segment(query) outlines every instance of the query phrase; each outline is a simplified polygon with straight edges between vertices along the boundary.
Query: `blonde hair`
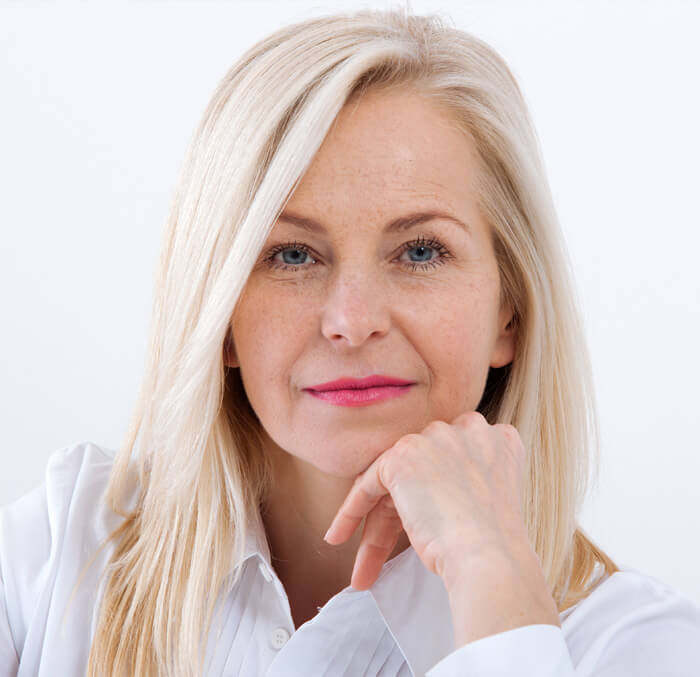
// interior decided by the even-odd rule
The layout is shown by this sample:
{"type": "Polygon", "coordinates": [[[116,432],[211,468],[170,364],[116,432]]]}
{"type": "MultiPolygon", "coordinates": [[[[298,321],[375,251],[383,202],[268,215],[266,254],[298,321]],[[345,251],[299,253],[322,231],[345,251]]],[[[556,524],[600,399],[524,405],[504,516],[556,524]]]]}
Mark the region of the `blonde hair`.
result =
{"type": "Polygon", "coordinates": [[[588,595],[597,563],[610,575],[618,567],[587,538],[577,522],[593,466],[597,473],[598,426],[589,359],[567,256],[529,114],[517,82],[502,58],[484,41],[450,26],[440,15],[418,16],[403,10],[366,10],[309,19],[280,29],[248,50],[220,82],[192,139],[169,214],[155,286],[150,345],[137,406],[111,472],[105,500],[125,520],[100,546],[114,539],[115,549],[102,576],[107,576],[89,659],[88,675],[201,675],[207,636],[217,598],[230,592],[240,579],[247,524],[263,502],[270,485],[270,464],[261,450],[261,425],[248,401],[237,369],[226,368],[222,357],[233,309],[274,223],[305,172],[342,107],[365,92],[409,87],[449,113],[475,146],[478,158],[478,205],[492,232],[505,299],[511,303],[519,332],[514,362],[490,373],[479,408],[490,423],[513,423],[530,453],[523,509],[528,534],[560,612],[588,595]],[[126,495],[135,482],[139,490],[133,509],[125,508],[126,495]]]}

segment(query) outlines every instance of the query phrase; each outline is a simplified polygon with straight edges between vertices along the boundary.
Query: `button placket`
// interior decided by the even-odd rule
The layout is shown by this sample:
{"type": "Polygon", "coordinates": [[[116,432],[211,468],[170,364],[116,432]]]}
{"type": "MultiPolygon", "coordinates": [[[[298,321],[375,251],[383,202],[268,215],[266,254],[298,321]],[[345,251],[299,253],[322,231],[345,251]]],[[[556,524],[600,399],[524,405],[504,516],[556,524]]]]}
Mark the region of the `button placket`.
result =
{"type": "MultiPolygon", "coordinates": [[[[269,639],[269,644],[275,651],[279,651],[287,642],[291,635],[288,629],[283,626],[279,626],[270,632],[269,639]]],[[[279,600],[281,598],[286,598],[286,593],[279,582],[275,578],[266,565],[266,562],[258,561],[258,567],[260,572],[268,583],[273,583],[279,600]]]]}

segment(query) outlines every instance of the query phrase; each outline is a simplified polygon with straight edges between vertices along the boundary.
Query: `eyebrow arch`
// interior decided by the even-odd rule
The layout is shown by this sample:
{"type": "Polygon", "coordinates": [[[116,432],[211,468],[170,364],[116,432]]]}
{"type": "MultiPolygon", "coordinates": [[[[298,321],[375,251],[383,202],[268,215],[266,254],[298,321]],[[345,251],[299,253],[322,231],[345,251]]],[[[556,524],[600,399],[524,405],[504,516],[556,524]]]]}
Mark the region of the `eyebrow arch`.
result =
{"type": "MultiPolygon", "coordinates": [[[[446,220],[456,225],[462,229],[468,234],[472,234],[471,228],[467,224],[447,213],[439,211],[423,211],[412,213],[398,217],[388,222],[384,228],[384,233],[402,232],[420,224],[437,219],[441,219],[446,220]]],[[[327,233],[326,228],[319,222],[309,217],[304,217],[286,210],[279,215],[278,220],[284,221],[310,232],[327,233]]]]}

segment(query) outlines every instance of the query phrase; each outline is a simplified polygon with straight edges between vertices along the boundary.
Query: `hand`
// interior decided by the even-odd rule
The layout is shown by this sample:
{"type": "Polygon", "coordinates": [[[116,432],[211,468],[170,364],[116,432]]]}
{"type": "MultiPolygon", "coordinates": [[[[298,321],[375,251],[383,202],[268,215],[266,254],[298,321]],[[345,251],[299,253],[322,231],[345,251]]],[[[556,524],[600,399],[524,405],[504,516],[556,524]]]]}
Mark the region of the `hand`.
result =
{"type": "Polygon", "coordinates": [[[450,424],[443,421],[433,421],[419,434],[406,434],[384,452],[358,477],[331,524],[325,540],[332,544],[341,544],[350,537],[366,515],[366,520],[351,579],[351,586],[361,591],[372,586],[404,529],[423,566],[442,578],[448,589],[457,584],[456,577],[463,575],[470,562],[482,567],[485,563],[506,561],[515,552],[519,557],[528,539],[521,511],[521,502],[526,460],[526,453],[516,428],[505,424],[490,425],[480,413],[472,411],[460,415],[450,424]]]}

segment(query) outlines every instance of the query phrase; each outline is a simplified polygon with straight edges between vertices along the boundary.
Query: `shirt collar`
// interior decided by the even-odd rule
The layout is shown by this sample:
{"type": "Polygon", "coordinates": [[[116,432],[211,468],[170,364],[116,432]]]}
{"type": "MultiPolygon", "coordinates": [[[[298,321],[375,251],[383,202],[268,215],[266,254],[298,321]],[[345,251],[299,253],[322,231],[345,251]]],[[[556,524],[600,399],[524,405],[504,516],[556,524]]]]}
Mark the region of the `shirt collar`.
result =
{"type": "MultiPolygon", "coordinates": [[[[450,605],[446,590],[440,577],[427,570],[411,545],[409,547],[384,564],[379,576],[369,591],[378,609],[414,676],[423,675],[443,658],[454,650],[454,635],[450,605]]],[[[257,555],[270,578],[277,579],[277,575],[272,566],[268,541],[260,515],[259,510],[250,517],[246,541],[244,560],[257,555]]]]}

